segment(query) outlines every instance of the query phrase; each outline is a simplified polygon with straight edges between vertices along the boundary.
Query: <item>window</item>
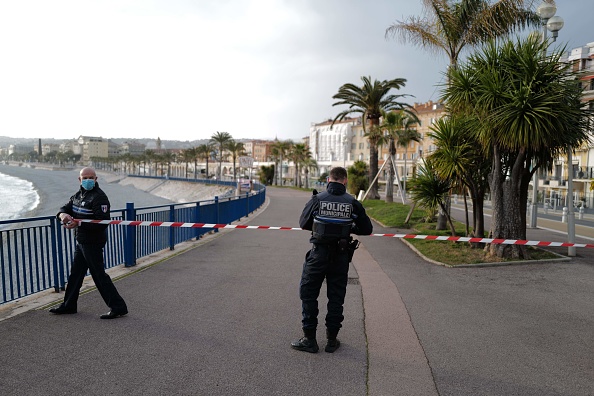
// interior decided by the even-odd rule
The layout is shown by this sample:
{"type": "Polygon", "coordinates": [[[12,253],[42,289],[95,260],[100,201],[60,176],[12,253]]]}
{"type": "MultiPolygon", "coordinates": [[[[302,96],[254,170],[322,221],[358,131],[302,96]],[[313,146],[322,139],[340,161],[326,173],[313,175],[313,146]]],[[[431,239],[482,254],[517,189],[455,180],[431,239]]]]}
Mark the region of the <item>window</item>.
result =
{"type": "Polygon", "coordinates": [[[364,143],[359,143],[359,149],[363,149],[364,145],[364,143]]]}
{"type": "Polygon", "coordinates": [[[351,146],[351,150],[355,150],[356,148],[356,143],[352,143],[351,146]]]}

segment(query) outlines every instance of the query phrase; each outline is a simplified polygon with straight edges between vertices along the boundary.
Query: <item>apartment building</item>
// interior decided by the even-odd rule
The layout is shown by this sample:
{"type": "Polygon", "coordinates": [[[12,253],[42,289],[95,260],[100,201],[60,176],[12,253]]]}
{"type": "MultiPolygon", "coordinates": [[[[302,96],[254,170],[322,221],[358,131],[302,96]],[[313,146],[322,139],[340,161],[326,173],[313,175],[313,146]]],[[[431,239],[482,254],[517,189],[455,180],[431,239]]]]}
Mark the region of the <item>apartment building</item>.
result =
{"type": "Polygon", "coordinates": [[[361,118],[345,118],[344,120],[338,121],[332,125],[332,120],[330,119],[323,122],[311,125],[309,137],[309,146],[313,158],[317,161],[320,173],[328,172],[333,166],[344,166],[353,161],[351,148],[355,140],[359,143],[359,139],[354,139],[354,130],[357,130],[360,134],[360,130],[355,128],[361,125],[361,118]]]}
{"type": "MultiPolygon", "coordinates": [[[[556,161],[551,172],[539,178],[539,193],[543,195],[538,202],[544,202],[553,207],[561,207],[565,206],[567,191],[567,182],[570,172],[573,180],[573,196],[575,205],[590,208],[594,207],[594,193],[590,190],[594,176],[594,146],[591,141],[586,143],[576,150],[572,156],[572,164],[567,165],[567,156],[560,156],[556,161]]],[[[584,89],[582,102],[585,108],[594,111],[594,41],[581,47],[575,48],[567,52],[561,61],[572,65],[572,70],[579,73],[580,82],[584,89]]],[[[594,126],[589,131],[590,135],[594,135],[594,126]]]]}
{"type": "Polygon", "coordinates": [[[363,161],[369,163],[370,156],[369,152],[370,146],[368,139],[365,135],[365,131],[363,127],[363,123],[359,121],[356,125],[352,126],[352,138],[351,138],[349,151],[347,153],[347,161],[346,165],[349,166],[355,161],[363,161]]]}
{"type": "Polygon", "coordinates": [[[266,162],[270,160],[271,152],[271,147],[274,142],[265,140],[251,140],[244,142],[244,148],[247,155],[252,157],[256,162],[266,162]]]}
{"type": "Polygon", "coordinates": [[[108,141],[100,137],[83,136],[81,135],[77,140],[79,145],[82,149],[82,154],[81,161],[84,163],[88,163],[92,157],[99,157],[103,158],[108,157],[109,150],[108,149],[108,141]]]}
{"type": "MultiPolygon", "coordinates": [[[[416,114],[419,119],[419,123],[415,127],[421,138],[420,142],[411,141],[406,147],[397,145],[395,157],[396,165],[396,169],[400,177],[409,179],[416,173],[418,162],[425,156],[431,154],[436,148],[432,139],[428,136],[431,126],[439,119],[445,115],[445,108],[442,102],[438,102],[429,101],[424,103],[414,103],[413,108],[416,114]]],[[[379,151],[380,164],[388,158],[389,154],[389,146],[386,144],[381,146],[379,151]]]]}
{"type": "Polygon", "coordinates": [[[144,144],[131,142],[125,142],[122,144],[117,146],[117,154],[120,155],[129,154],[135,156],[141,155],[144,154],[146,146],[144,144]]]}

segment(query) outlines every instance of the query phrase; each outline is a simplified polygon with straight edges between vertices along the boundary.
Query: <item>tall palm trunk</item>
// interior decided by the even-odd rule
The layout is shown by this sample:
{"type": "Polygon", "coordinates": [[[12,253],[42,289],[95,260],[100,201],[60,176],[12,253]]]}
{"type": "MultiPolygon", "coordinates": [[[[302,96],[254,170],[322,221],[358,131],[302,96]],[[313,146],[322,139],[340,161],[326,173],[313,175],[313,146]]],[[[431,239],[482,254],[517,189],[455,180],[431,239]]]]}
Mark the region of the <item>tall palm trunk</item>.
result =
{"type": "Polygon", "coordinates": [[[393,202],[394,184],[394,169],[395,165],[393,160],[396,151],[394,139],[390,137],[389,144],[389,157],[388,161],[389,165],[388,174],[388,179],[386,185],[386,193],[385,202],[393,202]]]}
{"type": "Polygon", "coordinates": [[[279,158],[279,170],[278,168],[280,183],[281,187],[283,185],[282,170],[283,165],[282,160],[282,155],[280,155],[279,158]]]}
{"type": "Polygon", "coordinates": [[[403,187],[402,192],[404,201],[406,202],[406,190],[407,170],[407,150],[408,146],[405,146],[404,157],[404,168],[403,187]]]}
{"type": "MultiPolygon", "coordinates": [[[[376,142],[370,142],[370,160],[369,179],[371,182],[375,178],[378,173],[378,150],[376,142]]],[[[370,187],[369,192],[367,198],[370,199],[380,199],[378,184],[378,180],[376,179],[370,187]]]]}

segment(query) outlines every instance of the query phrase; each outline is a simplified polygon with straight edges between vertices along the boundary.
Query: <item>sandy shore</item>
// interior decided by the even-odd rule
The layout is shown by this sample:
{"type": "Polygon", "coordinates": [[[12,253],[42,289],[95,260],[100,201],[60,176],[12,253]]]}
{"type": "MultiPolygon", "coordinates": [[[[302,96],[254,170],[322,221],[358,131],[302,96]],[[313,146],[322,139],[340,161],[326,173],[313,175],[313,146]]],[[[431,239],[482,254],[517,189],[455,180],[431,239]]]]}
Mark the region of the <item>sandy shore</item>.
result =
{"type": "MultiPolygon", "coordinates": [[[[226,187],[213,186],[190,182],[166,181],[152,179],[130,178],[120,175],[103,172],[98,172],[98,183],[108,196],[113,210],[126,208],[126,202],[133,202],[135,207],[150,206],[198,201],[211,199],[215,196],[221,196],[230,189],[226,187]]],[[[23,215],[23,217],[31,217],[51,215],[55,214],[58,208],[67,202],[79,187],[78,177],[80,168],[72,169],[60,169],[23,167],[0,164],[0,173],[20,178],[32,182],[40,197],[40,202],[36,209],[23,215]]]]}

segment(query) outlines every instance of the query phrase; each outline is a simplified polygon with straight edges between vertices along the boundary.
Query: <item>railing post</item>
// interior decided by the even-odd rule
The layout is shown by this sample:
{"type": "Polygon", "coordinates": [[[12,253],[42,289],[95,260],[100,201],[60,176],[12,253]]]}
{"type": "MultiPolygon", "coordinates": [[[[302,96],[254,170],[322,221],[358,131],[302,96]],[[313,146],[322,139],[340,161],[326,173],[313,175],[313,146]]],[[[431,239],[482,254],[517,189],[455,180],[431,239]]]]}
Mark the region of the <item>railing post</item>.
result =
{"type": "MultiPolygon", "coordinates": [[[[174,227],[169,227],[169,240],[170,250],[174,250],[175,243],[174,236],[174,227]]],[[[174,205],[170,205],[169,214],[169,221],[171,222],[175,222],[175,210],[174,205]]]]}
{"type": "Polygon", "coordinates": [[[52,242],[52,262],[54,277],[54,288],[55,292],[59,292],[65,285],[63,263],[64,257],[63,259],[62,236],[60,230],[59,222],[57,218],[50,219],[50,230],[52,242]]]}
{"type": "MultiPolygon", "coordinates": [[[[125,267],[131,267],[136,265],[136,228],[132,226],[127,226],[124,233],[124,249],[125,267]]],[[[126,205],[125,216],[125,220],[134,221],[136,216],[133,202],[127,202],[126,205]]]]}
{"type": "MultiPolygon", "coordinates": [[[[199,223],[200,217],[199,219],[200,209],[200,202],[199,200],[196,204],[194,212],[195,213],[194,218],[194,223],[199,223]]],[[[198,228],[195,229],[196,235],[196,240],[199,240],[200,238],[200,229],[198,228]]]]}
{"type": "MultiPolygon", "coordinates": [[[[218,224],[219,224],[219,197],[217,196],[214,197],[215,215],[215,223],[218,224]]],[[[219,231],[218,230],[216,227],[214,230],[215,233],[219,231]]]]}
{"type": "Polygon", "coordinates": [[[246,192],[246,217],[248,217],[250,212],[249,197],[249,192],[246,192]]]}

